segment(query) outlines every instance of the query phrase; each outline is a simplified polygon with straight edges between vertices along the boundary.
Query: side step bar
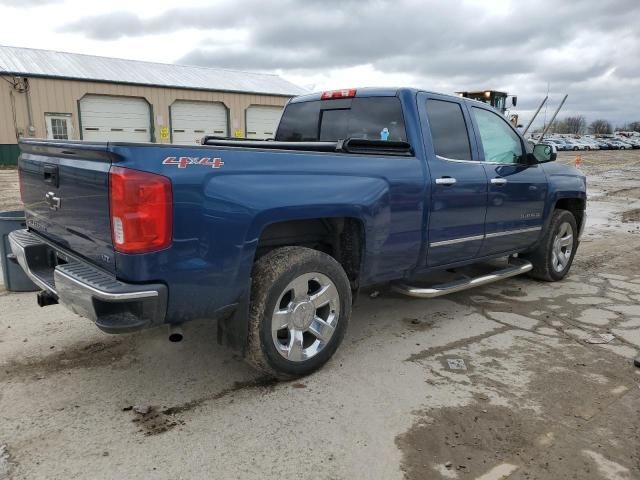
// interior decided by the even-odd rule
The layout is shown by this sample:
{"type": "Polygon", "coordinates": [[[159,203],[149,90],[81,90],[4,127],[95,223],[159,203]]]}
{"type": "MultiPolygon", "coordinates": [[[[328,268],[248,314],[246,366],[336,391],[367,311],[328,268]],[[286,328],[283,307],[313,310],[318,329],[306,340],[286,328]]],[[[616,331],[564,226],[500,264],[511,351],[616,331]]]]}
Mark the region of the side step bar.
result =
{"type": "Polygon", "coordinates": [[[519,258],[510,259],[510,266],[493,272],[488,274],[473,278],[468,278],[429,287],[415,287],[401,283],[392,285],[392,289],[397,292],[408,296],[420,298],[433,298],[479,286],[485,285],[497,281],[529,272],[533,267],[530,262],[519,258]]]}

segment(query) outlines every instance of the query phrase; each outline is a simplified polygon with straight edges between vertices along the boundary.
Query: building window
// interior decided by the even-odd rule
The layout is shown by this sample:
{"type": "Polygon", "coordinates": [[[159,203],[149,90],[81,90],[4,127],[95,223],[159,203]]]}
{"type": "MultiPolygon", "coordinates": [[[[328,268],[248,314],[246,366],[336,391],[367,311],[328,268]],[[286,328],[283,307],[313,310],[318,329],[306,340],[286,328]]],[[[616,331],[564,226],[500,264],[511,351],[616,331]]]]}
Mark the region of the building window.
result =
{"type": "Polygon", "coordinates": [[[68,135],[67,124],[66,119],[53,118],[51,119],[52,131],[53,139],[60,140],[68,140],[68,135]]]}

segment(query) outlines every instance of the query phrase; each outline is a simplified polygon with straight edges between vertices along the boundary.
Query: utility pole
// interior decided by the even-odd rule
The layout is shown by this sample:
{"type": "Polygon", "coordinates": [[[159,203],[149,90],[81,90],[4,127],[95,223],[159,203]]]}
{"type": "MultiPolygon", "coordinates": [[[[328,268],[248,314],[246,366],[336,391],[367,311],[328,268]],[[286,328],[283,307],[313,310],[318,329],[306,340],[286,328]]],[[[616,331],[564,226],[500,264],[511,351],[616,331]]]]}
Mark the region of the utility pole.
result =
{"type": "Polygon", "coordinates": [[[555,112],[549,123],[545,128],[539,140],[538,139],[539,144],[543,139],[545,134],[546,134],[550,127],[553,123],[557,115],[561,109],[565,102],[568,96],[568,94],[566,94],[555,112]]]}
{"type": "Polygon", "coordinates": [[[539,106],[529,122],[523,132],[523,136],[525,135],[535,119],[539,113],[542,107],[546,102],[548,99],[548,95],[547,95],[539,106]]]}

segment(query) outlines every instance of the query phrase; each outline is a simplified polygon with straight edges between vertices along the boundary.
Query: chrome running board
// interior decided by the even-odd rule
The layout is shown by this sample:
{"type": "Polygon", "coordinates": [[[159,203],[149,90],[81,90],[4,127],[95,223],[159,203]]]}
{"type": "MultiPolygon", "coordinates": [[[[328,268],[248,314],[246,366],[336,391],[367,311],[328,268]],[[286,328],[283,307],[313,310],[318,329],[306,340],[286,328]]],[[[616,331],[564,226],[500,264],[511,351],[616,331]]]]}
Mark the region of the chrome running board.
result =
{"type": "Polygon", "coordinates": [[[533,267],[529,261],[517,258],[514,258],[510,260],[510,266],[500,269],[488,274],[472,278],[467,278],[437,285],[429,287],[415,287],[401,283],[392,285],[392,289],[397,292],[408,296],[420,298],[433,298],[452,293],[462,291],[467,289],[484,285],[497,281],[529,272],[533,267]]]}

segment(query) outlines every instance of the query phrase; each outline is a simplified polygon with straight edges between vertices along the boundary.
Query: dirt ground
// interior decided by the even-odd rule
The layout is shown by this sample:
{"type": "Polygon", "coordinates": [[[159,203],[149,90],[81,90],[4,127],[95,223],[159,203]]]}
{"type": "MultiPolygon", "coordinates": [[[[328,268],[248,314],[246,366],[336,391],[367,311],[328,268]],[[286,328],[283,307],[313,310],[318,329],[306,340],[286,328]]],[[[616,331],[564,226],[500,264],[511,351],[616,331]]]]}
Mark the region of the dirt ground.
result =
{"type": "MultiPolygon", "coordinates": [[[[246,479],[287,478],[324,479],[581,479],[631,480],[640,478],[640,371],[631,363],[640,348],[640,151],[582,153],[589,184],[588,226],[570,276],[561,283],[545,284],[523,277],[433,300],[406,299],[384,288],[376,299],[363,294],[356,305],[349,333],[333,360],[314,375],[291,383],[276,383],[255,373],[230,351],[216,345],[215,326],[205,321],[186,326],[183,343],[167,343],[165,330],[154,330],[123,336],[108,336],[60,306],[38,309],[33,293],[0,293],[0,478],[31,479],[195,478],[246,479]],[[585,341],[597,333],[612,333],[614,338],[609,344],[595,345],[585,341]]],[[[15,171],[0,170],[0,211],[18,206],[15,171]]],[[[575,155],[562,153],[559,161],[572,163],[575,155]]]]}

